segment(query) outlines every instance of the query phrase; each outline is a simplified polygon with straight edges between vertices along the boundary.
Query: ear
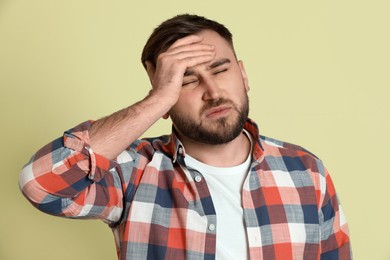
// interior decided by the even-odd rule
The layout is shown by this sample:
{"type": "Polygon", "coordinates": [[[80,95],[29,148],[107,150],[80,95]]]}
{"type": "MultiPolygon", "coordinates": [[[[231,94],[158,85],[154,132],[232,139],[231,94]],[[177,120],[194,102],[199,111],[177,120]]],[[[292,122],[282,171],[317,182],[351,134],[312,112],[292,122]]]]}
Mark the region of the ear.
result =
{"type": "Polygon", "coordinates": [[[169,112],[168,112],[161,117],[166,120],[167,119],[169,118],[169,112]]]}
{"type": "Polygon", "coordinates": [[[149,61],[145,61],[146,69],[146,71],[148,75],[150,81],[152,84],[154,76],[156,68],[155,67],[152,63],[152,62],[149,61]]]}
{"type": "Polygon", "coordinates": [[[243,61],[241,60],[239,61],[238,62],[239,66],[242,76],[244,83],[244,84],[246,91],[249,91],[250,89],[247,75],[245,70],[243,61]]]}

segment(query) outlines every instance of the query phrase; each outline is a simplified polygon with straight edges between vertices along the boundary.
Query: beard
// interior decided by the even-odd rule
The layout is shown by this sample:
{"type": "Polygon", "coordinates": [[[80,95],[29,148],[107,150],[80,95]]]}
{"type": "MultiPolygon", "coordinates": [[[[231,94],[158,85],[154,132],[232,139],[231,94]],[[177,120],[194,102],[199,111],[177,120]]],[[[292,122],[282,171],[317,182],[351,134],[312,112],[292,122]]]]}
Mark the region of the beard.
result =
{"type": "Polygon", "coordinates": [[[239,136],[243,129],[249,113],[249,100],[246,92],[241,107],[237,107],[231,100],[221,98],[217,100],[210,100],[201,108],[200,115],[201,115],[207,110],[214,107],[225,104],[231,105],[234,113],[237,113],[231,121],[226,117],[222,117],[212,121],[206,122],[202,120],[199,122],[188,118],[177,112],[172,109],[170,112],[170,116],[174,126],[177,131],[186,137],[194,141],[205,144],[218,145],[227,143],[239,136]]]}

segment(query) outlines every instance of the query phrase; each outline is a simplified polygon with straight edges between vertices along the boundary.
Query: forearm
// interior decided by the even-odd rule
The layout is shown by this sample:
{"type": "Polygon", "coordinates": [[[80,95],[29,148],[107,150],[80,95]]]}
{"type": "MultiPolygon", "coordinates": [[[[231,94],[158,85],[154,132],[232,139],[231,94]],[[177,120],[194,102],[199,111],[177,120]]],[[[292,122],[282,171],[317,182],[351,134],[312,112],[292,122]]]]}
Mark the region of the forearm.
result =
{"type": "Polygon", "coordinates": [[[131,106],[121,110],[111,115],[94,122],[94,123],[89,131],[89,138],[93,151],[109,159],[114,159],[124,150],[154,124],[158,120],[169,111],[173,104],[173,102],[166,99],[152,91],[147,97],[131,106]]]}
{"type": "MultiPolygon", "coordinates": [[[[130,177],[132,171],[123,172],[119,162],[126,164],[126,169],[132,166],[133,160],[114,160],[131,144],[172,106],[173,101],[170,102],[159,93],[155,91],[143,100],[110,116],[95,122],[88,121],[65,132],[63,137],[59,138],[40,149],[23,169],[20,175],[19,184],[22,192],[33,205],[44,212],[54,215],[73,217],[101,218],[110,222],[119,220],[122,205],[122,196],[127,187],[129,181],[135,181],[130,177]],[[92,211],[87,209],[96,202],[97,208],[92,211]]],[[[130,157],[134,159],[138,152],[132,149],[127,151],[126,158],[130,157]]]]}

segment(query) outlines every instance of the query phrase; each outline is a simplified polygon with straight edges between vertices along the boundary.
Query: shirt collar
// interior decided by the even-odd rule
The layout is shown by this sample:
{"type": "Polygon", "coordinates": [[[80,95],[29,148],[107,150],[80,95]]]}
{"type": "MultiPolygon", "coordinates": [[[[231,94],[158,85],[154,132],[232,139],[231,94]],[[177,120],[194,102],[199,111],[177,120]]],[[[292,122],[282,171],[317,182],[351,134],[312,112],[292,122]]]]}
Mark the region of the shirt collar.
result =
{"type": "Polygon", "coordinates": [[[252,119],[248,118],[244,126],[245,129],[253,136],[255,141],[253,149],[253,159],[259,162],[261,161],[264,155],[264,150],[259,133],[259,130],[257,125],[252,119]]]}
{"type": "MultiPolygon", "coordinates": [[[[264,150],[261,141],[257,124],[251,119],[248,118],[244,125],[244,127],[253,137],[255,141],[252,154],[253,155],[253,159],[260,162],[264,154],[264,150]]],[[[167,143],[163,145],[163,150],[168,153],[173,155],[172,157],[174,164],[177,160],[178,156],[185,156],[185,151],[184,146],[178,138],[176,134],[173,125],[172,127],[172,132],[171,137],[167,143]]]]}

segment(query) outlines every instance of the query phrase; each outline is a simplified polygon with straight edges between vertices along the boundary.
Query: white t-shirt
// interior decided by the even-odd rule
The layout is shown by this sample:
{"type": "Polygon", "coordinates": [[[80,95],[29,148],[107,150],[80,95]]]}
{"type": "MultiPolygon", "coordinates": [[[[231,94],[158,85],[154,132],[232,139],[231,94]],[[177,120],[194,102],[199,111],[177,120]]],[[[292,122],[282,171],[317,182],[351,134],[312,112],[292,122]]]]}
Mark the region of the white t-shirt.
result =
{"type": "MultiPolygon", "coordinates": [[[[186,165],[191,168],[195,169],[201,173],[205,179],[211,194],[213,203],[216,211],[217,217],[216,232],[217,236],[216,241],[216,259],[248,259],[248,244],[246,231],[244,223],[241,196],[243,183],[248,173],[251,162],[251,151],[246,161],[240,165],[232,167],[216,167],[205,164],[188,155],[185,156],[186,165]]],[[[246,133],[251,141],[250,134],[246,133]]]]}

